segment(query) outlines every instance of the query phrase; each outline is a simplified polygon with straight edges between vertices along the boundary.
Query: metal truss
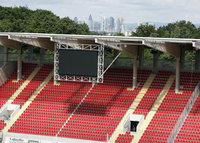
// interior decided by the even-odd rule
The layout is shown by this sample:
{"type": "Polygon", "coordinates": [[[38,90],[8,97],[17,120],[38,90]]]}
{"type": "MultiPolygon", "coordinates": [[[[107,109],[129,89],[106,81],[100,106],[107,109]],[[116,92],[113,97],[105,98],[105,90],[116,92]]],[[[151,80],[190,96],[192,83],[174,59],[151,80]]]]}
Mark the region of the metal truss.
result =
{"type": "Polygon", "coordinates": [[[103,83],[104,63],[104,46],[102,45],[83,44],[76,44],[72,43],[66,44],[55,43],[54,50],[54,81],[66,81],[83,82],[101,83],[103,83]],[[93,77],[79,76],[64,75],[59,75],[58,70],[59,72],[59,49],[62,49],[83,50],[98,51],[98,62],[97,77],[93,77]]]}
{"type": "Polygon", "coordinates": [[[101,51],[100,47],[99,49],[100,45],[92,44],[82,44],[72,43],[68,43],[66,44],[59,44],[59,49],[64,49],[79,50],[88,50],[97,51],[101,51]]]}

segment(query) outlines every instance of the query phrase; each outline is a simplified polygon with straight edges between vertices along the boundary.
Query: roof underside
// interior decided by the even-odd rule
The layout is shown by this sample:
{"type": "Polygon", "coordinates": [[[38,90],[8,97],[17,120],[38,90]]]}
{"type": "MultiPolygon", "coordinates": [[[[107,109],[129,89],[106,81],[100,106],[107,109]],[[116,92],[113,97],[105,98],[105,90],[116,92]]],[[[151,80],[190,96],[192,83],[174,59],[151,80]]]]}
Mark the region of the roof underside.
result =
{"type": "Polygon", "coordinates": [[[149,47],[156,50],[170,54],[177,57],[180,56],[180,49],[183,47],[193,47],[197,50],[199,50],[200,48],[200,39],[193,39],[171,38],[164,38],[142,37],[135,37],[113,36],[108,36],[86,35],[82,35],[60,34],[54,34],[32,33],[26,33],[0,32],[0,45],[10,48],[15,48],[17,49],[21,47],[21,43],[23,43],[51,50],[54,50],[54,43],[71,44],[101,44],[120,51],[124,51],[132,54],[135,55],[139,47],[144,46],[149,47]]]}

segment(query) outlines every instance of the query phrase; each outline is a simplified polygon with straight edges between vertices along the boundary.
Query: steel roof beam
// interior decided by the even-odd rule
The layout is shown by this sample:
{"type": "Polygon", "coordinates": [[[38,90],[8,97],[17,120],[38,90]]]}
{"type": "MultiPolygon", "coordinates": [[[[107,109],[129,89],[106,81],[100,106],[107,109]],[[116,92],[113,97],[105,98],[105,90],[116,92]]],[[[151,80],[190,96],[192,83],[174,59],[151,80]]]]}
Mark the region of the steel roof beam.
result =
{"type": "Polygon", "coordinates": [[[20,42],[19,42],[12,40],[8,39],[8,37],[6,36],[1,36],[0,39],[0,45],[10,48],[20,49],[21,47],[20,42]]]}
{"type": "Polygon", "coordinates": [[[150,41],[145,40],[143,41],[143,45],[144,45],[157,50],[162,52],[167,53],[171,55],[176,57],[180,57],[180,46],[179,44],[171,43],[164,42],[150,41]]]}
{"type": "Polygon", "coordinates": [[[53,50],[54,48],[54,43],[52,41],[51,42],[49,38],[45,38],[29,37],[19,36],[9,35],[8,39],[9,38],[11,40],[12,40],[24,43],[30,45],[46,49],[53,50]]]}
{"type": "Polygon", "coordinates": [[[143,45],[140,43],[129,43],[131,42],[127,43],[124,43],[117,39],[104,39],[96,38],[95,41],[96,43],[107,46],[116,50],[122,51],[132,54],[132,55],[136,55],[137,53],[137,49],[139,45],[143,45]]]}
{"type": "Polygon", "coordinates": [[[80,45],[96,45],[95,41],[93,40],[78,39],[74,38],[59,38],[51,37],[51,41],[53,41],[57,43],[62,44],[68,45],[75,48],[80,48],[80,45]]]}
{"type": "Polygon", "coordinates": [[[122,51],[121,47],[120,46],[120,41],[114,41],[116,42],[111,41],[103,40],[105,39],[100,39],[96,38],[95,41],[95,43],[100,44],[106,46],[107,46],[116,50],[122,51]]]}

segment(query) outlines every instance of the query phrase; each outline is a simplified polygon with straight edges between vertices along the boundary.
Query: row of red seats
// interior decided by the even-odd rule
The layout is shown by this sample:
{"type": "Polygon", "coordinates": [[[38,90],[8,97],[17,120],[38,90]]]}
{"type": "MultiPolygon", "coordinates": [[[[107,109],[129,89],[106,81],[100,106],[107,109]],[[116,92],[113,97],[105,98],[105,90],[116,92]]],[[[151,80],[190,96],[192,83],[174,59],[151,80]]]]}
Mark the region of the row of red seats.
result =
{"type": "Polygon", "coordinates": [[[51,136],[55,136],[67,119],[70,115],[73,110],[78,104],[89,89],[91,85],[89,84],[83,83],[64,82],[60,82],[59,86],[53,84],[53,79],[51,79],[49,83],[46,86],[39,94],[24,113],[20,117],[11,128],[9,131],[11,132],[15,132],[45,135],[51,136]]]}
{"type": "MultiPolygon", "coordinates": [[[[117,71],[115,72],[119,74],[113,74],[116,69],[112,72],[107,72],[105,78],[104,83],[96,85],[93,89],[85,99],[78,109],[62,130],[58,136],[63,137],[71,137],[76,138],[83,139],[87,138],[91,140],[95,140],[106,141],[108,136],[110,137],[119,123],[126,112],[137,95],[147,78],[150,73],[151,72],[147,72],[141,80],[138,77],[138,82],[140,82],[140,86],[133,91],[127,91],[127,87],[131,87],[132,83],[132,74],[127,74],[127,78],[129,78],[131,82],[126,81],[118,77],[123,77],[122,75],[127,73],[117,71]],[[87,134],[81,136],[83,137],[78,136],[78,135],[86,132],[87,130],[87,134]],[[113,80],[106,79],[111,75],[113,80]],[[116,87],[116,80],[118,84],[116,87]],[[109,89],[109,93],[107,92],[109,89]],[[98,133],[98,137],[97,134],[95,134],[98,133]]],[[[141,75],[140,71],[138,71],[138,74],[141,75]]]]}
{"type": "Polygon", "coordinates": [[[182,94],[178,93],[175,93],[174,89],[175,87],[175,80],[174,82],[160,106],[149,125],[145,131],[141,139],[140,138],[140,143],[144,143],[149,142],[149,143],[160,142],[167,142],[167,140],[178,119],[187,103],[194,90],[194,89],[198,82],[199,81],[194,79],[196,78],[200,78],[200,74],[195,74],[195,76],[190,76],[193,74],[189,73],[190,74],[185,73],[181,73],[181,80],[180,84],[184,86],[180,89],[184,92],[182,94]]]}
{"type": "Polygon", "coordinates": [[[5,104],[5,103],[15,92],[20,86],[28,77],[36,66],[35,64],[29,64],[23,63],[22,73],[23,77],[23,79],[17,82],[14,81],[12,81],[17,79],[17,71],[14,71],[13,73],[1,87],[0,85],[0,107],[5,104]]]}
{"type": "Polygon", "coordinates": [[[200,95],[199,95],[195,103],[186,119],[180,131],[179,132],[178,136],[177,136],[175,141],[178,142],[199,143],[200,141],[200,129],[199,131],[200,127],[200,95]]]}
{"type": "Polygon", "coordinates": [[[52,69],[53,67],[51,66],[43,65],[39,71],[35,76],[29,83],[21,92],[13,102],[13,104],[20,104],[18,105],[23,106],[26,101],[27,101],[34,92],[44,80],[48,75],[52,69]],[[38,80],[39,78],[39,82],[38,80]]]}
{"type": "Polygon", "coordinates": [[[131,143],[133,138],[134,138],[134,135],[131,135],[130,132],[126,132],[125,134],[119,134],[118,138],[115,140],[115,143],[131,143]]]}

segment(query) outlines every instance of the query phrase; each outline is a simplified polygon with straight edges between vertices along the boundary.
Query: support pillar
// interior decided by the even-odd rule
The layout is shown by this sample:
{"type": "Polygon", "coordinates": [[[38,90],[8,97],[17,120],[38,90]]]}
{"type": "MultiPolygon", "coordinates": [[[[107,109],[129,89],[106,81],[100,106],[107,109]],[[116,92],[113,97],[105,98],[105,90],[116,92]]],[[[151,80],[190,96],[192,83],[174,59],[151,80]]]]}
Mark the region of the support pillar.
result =
{"type": "Polygon", "coordinates": [[[17,68],[17,81],[22,79],[22,48],[21,48],[19,49],[18,50],[18,60],[17,63],[18,61],[17,68]]]}
{"type": "Polygon", "coordinates": [[[176,57],[176,77],[175,90],[176,93],[179,92],[180,88],[180,57],[176,57]]]}
{"type": "Polygon", "coordinates": [[[33,47],[31,47],[33,46],[29,47],[29,61],[31,61],[32,63],[33,59],[33,47]]]}
{"type": "Polygon", "coordinates": [[[181,48],[181,57],[180,55],[181,59],[180,58],[181,62],[180,60],[181,64],[180,66],[182,66],[179,68],[184,69],[185,63],[185,48],[181,48]]]}
{"type": "Polygon", "coordinates": [[[196,71],[200,70],[200,50],[197,50],[196,52],[195,65],[195,69],[196,71]]]}
{"type": "Polygon", "coordinates": [[[158,68],[158,64],[159,52],[157,51],[156,50],[153,54],[153,73],[156,73],[158,68]]]}
{"type": "Polygon", "coordinates": [[[39,66],[41,67],[43,65],[44,61],[44,55],[45,51],[44,50],[46,49],[40,48],[40,55],[39,66]]]}
{"type": "Polygon", "coordinates": [[[3,51],[4,55],[3,64],[5,65],[8,61],[8,48],[6,47],[4,47],[4,53],[3,51]]]}
{"type": "Polygon", "coordinates": [[[139,61],[139,69],[142,69],[144,66],[144,47],[142,45],[139,50],[139,58],[140,56],[139,61]]]}
{"type": "MultiPolygon", "coordinates": [[[[133,58],[133,84],[132,89],[136,88],[137,86],[137,64],[138,54],[135,54],[133,58]]],[[[136,53],[137,53],[137,52],[136,51],[136,53]]]]}
{"type": "Polygon", "coordinates": [[[56,80],[54,80],[54,85],[58,85],[58,81],[56,80]]]}

